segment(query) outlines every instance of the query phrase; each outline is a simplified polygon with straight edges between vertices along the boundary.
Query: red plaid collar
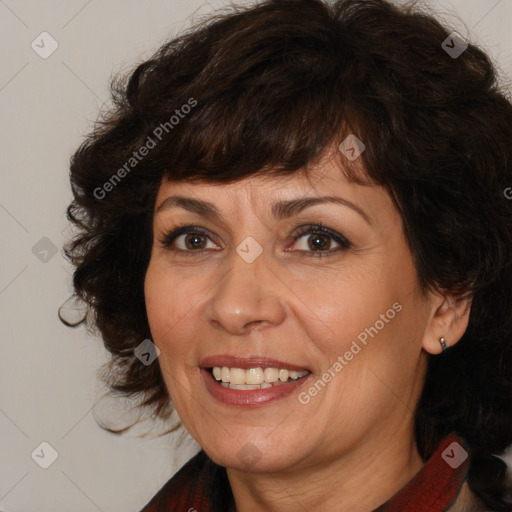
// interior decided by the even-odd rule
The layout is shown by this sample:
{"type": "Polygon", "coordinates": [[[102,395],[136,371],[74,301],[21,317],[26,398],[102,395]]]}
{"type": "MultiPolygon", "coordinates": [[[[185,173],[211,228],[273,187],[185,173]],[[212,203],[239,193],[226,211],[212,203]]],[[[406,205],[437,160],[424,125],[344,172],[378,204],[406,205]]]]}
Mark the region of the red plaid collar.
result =
{"type": "Polygon", "coordinates": [[[400,490],[385,503],[373,512],[402,512],[406,511],[425,512],[443,512],[450,508],[457,497],[466,478],[469,468],[469,449],[462,439],[452,433],[441,441],[438,447],[419,472],[400,490]]]}

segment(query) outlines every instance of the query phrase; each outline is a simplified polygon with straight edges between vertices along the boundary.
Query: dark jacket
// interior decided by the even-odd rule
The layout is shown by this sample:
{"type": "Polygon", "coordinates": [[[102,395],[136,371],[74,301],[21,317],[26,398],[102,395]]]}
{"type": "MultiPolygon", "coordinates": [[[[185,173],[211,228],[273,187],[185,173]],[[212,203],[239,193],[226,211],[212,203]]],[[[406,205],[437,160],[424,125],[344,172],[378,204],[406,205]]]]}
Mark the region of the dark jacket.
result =
{"type": "MultiPolygon", "coordinates": [[[[469,451],[464,441],[452,433],[442,441],[436,450],[423,467],[403,488],[372,512],[491,512],[469,488],[466,480],[471,460],[470,454],[466,459],[462,460],[469,451]],[[463,450],[452,443],[457,443],[463,450]]],[[[228,512],[234,509],[234,502],[225,468],[216,464],[201,450],[176,473],[140,512],[228,512]]]]}

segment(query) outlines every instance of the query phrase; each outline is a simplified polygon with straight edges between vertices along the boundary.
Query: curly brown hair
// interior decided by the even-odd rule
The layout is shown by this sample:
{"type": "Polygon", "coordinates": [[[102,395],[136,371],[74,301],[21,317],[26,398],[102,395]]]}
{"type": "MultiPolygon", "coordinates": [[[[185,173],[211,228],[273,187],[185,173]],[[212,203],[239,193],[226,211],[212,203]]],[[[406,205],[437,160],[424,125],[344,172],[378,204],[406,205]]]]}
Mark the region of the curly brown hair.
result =
{"type": "MultiPolygon", "coordinates": [[[[87,326],[98,331],[112,357],[104,377],[116,393],[144,396],[143,405],[157,417],[168,418],[173,408],[158,365],[144,366],[134,355],[134,348],[151,335],[146,314],[143,285],[152,243],[152,218],[156,194],[162,180],[224,183],[267,172],[285,175],[306,167],[330,145],[352,132],[367,145],[361,157],[369,182],[386,187],[400,212],[422,290],[435,290],[473,299],[468,329],[458,343],[439,356],[430,356],[424,388],[416,413],[416,438],[420,454],[426,461],[444,436],[455,430],[472,449],[469,485],[493,510],[512,510],[506,499],[505,464],[492,454],[501,454],[512,441],[512,203],[503,192],[512,185],[512,105],[506,91],[499,86],[496,71],[487,54],[472,43],[456,58],[441,47],[452,31],[430,13],[415,7],[397,7],[384,0],[337,0],[331,6],[320,0],[267,0],[249,8],[234,7],[227,13],[217,14],[162,46],[153,57],[139,65],[130,76],[112,81],[113,105],[72,157],[70,172],[74,198],[67,215],[80,233],[66,246],[66,253],[76,268],[73,282],[76,293],[89,307],[87,326]]],[[[361,182],[349,167],[344,171],[350,180],[361,182]]]]}

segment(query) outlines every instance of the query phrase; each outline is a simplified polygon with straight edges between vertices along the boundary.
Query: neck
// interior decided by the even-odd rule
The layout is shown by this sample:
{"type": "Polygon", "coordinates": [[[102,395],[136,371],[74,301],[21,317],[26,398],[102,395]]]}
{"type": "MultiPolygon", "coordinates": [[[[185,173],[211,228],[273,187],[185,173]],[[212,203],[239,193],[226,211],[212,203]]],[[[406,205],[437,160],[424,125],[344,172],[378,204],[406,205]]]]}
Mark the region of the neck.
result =
{"type": "Polygon", "coordinates": [[[409,432],[397,431],[390,437],[383,437],[382,432],[370,444],[366,437],[363,443],[345,455],[322,463],[317,462],[308,464],[304,462],[294,468],[278,473],[249,473],[233,469],[226,469],[236,504],[236,512],[294,512],[305,509],[309,512],[329,510],[349,510],[353,512],[369,512],[383,504],[410,481],[420,470],[424,464],[418,452],[411,428],[409,432]]]}

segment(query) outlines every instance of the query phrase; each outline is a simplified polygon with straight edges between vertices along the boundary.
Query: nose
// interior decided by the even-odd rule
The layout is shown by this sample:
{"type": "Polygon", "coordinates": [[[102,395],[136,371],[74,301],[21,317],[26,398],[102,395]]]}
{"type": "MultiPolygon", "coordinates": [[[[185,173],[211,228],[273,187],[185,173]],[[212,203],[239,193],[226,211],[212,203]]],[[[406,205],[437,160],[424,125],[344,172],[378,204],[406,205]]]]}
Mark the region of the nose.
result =
{"type": "Polygon", "coordinates": [[[237,335],[247,334],[252,330],[259,330],[271,326],[276,326],[284,321],[286,314],[283,298],[279,293],[286,289],[273,270],[269,267],[263,253],[253,263],[248,263],[234,251],[229,269],[218,282],[215,292],[207,306],[207,313],[211,325],[217,329],[223,329],[227,332],[237,335]]]}

